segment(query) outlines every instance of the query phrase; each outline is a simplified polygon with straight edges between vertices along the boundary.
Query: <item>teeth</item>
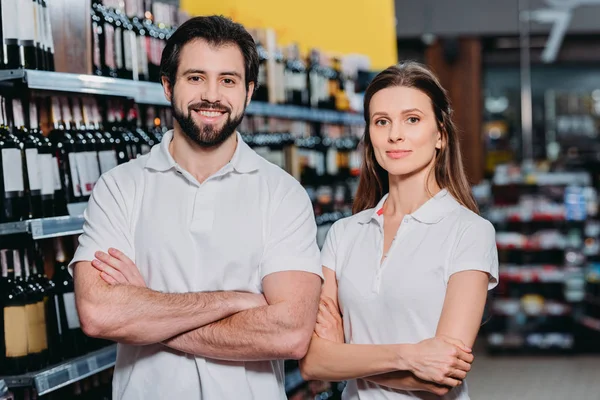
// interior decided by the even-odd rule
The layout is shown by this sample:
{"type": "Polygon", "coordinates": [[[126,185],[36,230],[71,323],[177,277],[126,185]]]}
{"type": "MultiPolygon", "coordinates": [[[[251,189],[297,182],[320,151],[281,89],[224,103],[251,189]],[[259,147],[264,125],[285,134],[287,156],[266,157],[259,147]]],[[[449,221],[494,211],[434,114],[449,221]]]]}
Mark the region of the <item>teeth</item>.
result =
{"type": "Polygon", "coordinates": [[[223,113],[216,111],[207,111],[201,110],[203,111],[199,111],[200,115],[207,117],[217,117],[221,115],[223,113]]]}

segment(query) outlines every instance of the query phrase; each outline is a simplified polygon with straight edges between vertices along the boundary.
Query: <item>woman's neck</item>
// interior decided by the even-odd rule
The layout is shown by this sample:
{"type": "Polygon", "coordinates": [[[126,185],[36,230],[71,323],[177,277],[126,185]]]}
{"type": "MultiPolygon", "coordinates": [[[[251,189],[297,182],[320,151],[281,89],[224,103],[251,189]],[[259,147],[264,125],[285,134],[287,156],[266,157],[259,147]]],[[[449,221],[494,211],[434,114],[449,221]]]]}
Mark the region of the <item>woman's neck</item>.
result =
{"type": "Polygon", "coordinates": [[[389,176],[389,195],[384,206],[384,214],[390,216],[395,216],[402,217],[405,215],[413,213],[431,198],[437,194],[441,189],[436,182],[432,169],[428,167],[417,173],[406,176],[389,176]]]}

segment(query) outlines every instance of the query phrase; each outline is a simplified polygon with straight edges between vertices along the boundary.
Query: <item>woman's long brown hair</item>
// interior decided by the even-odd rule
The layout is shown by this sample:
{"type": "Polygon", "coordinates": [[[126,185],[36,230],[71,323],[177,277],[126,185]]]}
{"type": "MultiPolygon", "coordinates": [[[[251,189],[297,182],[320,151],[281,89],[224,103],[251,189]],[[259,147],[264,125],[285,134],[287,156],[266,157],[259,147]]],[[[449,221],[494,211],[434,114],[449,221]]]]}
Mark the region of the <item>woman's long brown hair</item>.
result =
{"type": "Polygon", "coordinates": [[[460,203],[467,208],[478,213],[478,208],[473,196],[464,170],[457,130],[452,120],[452,111],[448,95],[435,75],[426,67],[416,62],[409,61],[388,68],[377,75],[366,89],[364,100],[364,117],[366,124],[363,140],[363,160],[358,188],[353,205],[353,214],[376,206],[379,201],[389,190],[389,179],[387,171],[382,168],[376,160],[369,130],[370,122],[370,103],[374,94],[385,88],[401,86],[419,90],[427,95],[431,100],[435,115],[442,137],[442,147],[437,153],[433,170],[436,182],[440,188],[445,189],[460,203]]]}

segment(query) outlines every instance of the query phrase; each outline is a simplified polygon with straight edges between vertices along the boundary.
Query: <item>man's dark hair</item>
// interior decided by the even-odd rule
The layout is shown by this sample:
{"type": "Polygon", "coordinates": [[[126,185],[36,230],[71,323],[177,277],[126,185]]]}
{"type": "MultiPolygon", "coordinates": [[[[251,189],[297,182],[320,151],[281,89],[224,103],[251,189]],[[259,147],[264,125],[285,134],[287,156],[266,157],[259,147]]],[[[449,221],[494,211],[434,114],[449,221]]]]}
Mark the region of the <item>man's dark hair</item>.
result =
{"type": "Polygon", "coordinates": [[[254,40],[247,30],[240,24],[234,22],[222,16],[201,16],[190,19],[180,26],[168,40],[161,56],[160,75],[166,77],[172,86],[174,85],[179,64],[179,57],[181,50],[186,43],[199,39],[203,39],[213,46],[232,44],[237,45],[243,55],[245,63],[245,80],[247,89],[250,82],[254,82],[255,90],[257,85],[257,78],[259,67],[259,58],[254,40]]]}

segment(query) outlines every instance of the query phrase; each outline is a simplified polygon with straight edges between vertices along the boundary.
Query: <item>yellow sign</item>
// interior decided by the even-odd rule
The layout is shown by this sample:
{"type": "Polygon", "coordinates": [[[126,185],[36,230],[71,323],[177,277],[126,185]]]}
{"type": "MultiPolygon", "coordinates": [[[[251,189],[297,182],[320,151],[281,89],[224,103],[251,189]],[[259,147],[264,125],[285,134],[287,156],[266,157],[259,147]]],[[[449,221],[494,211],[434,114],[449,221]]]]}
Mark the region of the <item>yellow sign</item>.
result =
{"type": "Polygon", "coordinates": [[[216,0],[210,1],[180,0],[181,8],[193,16],[214,14],[227,16],[249,28],[271,28],[275,30],[280,45],[286,45],[294,42],[298,43],[303,54],[307,54],[309,49],[316,48],[334,55],[359,54],[367,55],[371,61],[371,69],[376,70],[383,69],[397,62],[397,51],[394,0],[305,0],[296,2],[276,0],[216,0]]]}

